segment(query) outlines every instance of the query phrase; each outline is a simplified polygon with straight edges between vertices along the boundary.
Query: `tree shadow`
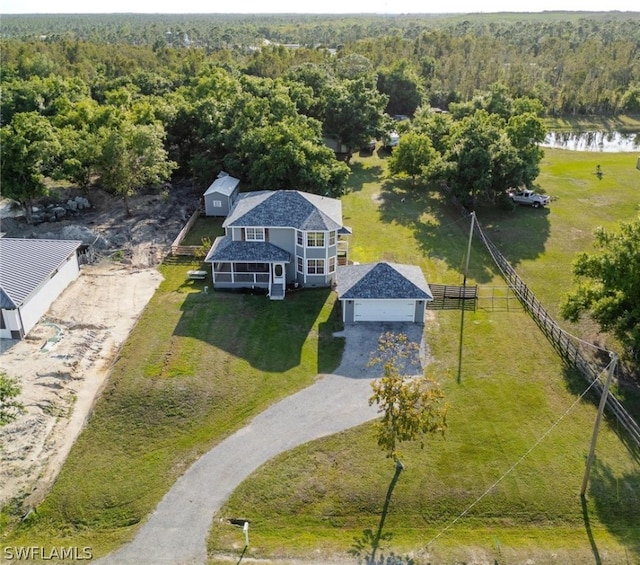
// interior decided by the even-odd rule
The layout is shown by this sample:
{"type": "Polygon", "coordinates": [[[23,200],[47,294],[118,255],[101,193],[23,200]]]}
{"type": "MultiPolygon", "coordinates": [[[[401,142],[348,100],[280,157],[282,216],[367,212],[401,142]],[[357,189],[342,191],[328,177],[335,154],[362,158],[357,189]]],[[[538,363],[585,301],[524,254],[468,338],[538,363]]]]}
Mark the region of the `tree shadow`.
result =
{"type": "Polygon", "coordinates": [[[348,191],[356,192],[361,191],[364,185],[369,183],[378,182],[379,179],[382,173],[382,168],[378,165],[366,165],[365,163],[355,162],[350,165],[351,173],[348,180],[347,187],[348,191]]]}
{"type": "Polygon", "coordinates": [[[363,530],[363,536],[355,538],[349,553],[358,558],[358,562],[367,565],[413,565],[414,561],[408,557],[397,556],[392,552],[385,556],[382,552],[377,556],[378,550],[382,550],[382,542],[390,541],[393,537],[392,532],[384,532],[384,526],[388,512],[390,503],[394,489],[404,468],[400,461],[396,461],[395,471],[387,492],[378,528],[375,533],[370,529],[363,530]]]}
{"type": "MultiPolygon", "coordinates": [[[[432,186],[413,184],[408,180],[389,179],[383,183],[381,193],[378,198],[380,218],[383,223],[396,223],[412,228],[419,246],[424,255],[444,261],[449,268],[462,272],[469,234],[470,217],[466,219],[444,194],[432,186]]],[[[508,211],[497,206],[478,205],[475,209],[477,220],[484,232],[514,267],[523,260],[534,259],[543,252],[550,234],[549,209],[535,209],[522,206],[508,211]]],[[[493,279],[498,270],[485,247],[474,232],[469,275],[479,283],[486,283],[493,279]]]]}
{"type": "Polygon", "coordinates": [[[515,267],[521,262],[527,260],[532,260],[540,256],[545,250],[546,243],[550,236],[550,223],[549,219],[551,210],[547,207],[535,209],[529,206],[517,206],[510,210],[506,210],[496,206],[483,205],[476,208],[477,217],[485,233],[498,248],[507,260],[515,267]]]}
{"type": "Polygon", "coordinates": [[[640,472],[635,471],[616,476],[608,465],[596,459],[592,465],[587,499],[582,499],[583,516],[586,532],[590,542],[596,563],[600,563],[601,558],[597,545],[597,541],[590,525],[590,514],[595,512],[599,521],[609,530],[632,555],[629,562],[635,562],[640,561],[640,472]]]}
{"type": "MultiPolygon", "coordinates": [[[[385,223],[396,223],[412,229],[419,249],[427,257],[443,261],[449,269],[459,272],[462,277],[467,249],[471,218],[461,216],[455,207],[448,205],[440,193],[420,185],[412,185],[409,180],[403,181],[389,180],[383,183],[381,192],[378,198],[380,219],[385,223]]],[[[474,233],[469,266],[469,276],[479,283],[487,283],[493,279],[498,270],[483,245],[474,233]]]]}
{"type": "MultiPolygon", "coordinates": [[[[269,372],[283,372],[299,365],[302,359],[302,349],[330,295],[330,288],[304,289],[287,295],[284,300],[270,300],[263,294],[255,294],[233,291],[189,292],[181,306],[182,313],[173,335],[201,340],[232,355],[245,360],[254,368],[269,372]]],[[[323,328],[319,341],[318,359],[326,369],[332,363],[326,359],[334,357],[330,351],[321,351],[325,348],[341,351],[339,339],[334,344],[329,333],[333,321],[323,328]]],[[[339,315],[335,308],[331,314],[331,321],[339,315]]]]}

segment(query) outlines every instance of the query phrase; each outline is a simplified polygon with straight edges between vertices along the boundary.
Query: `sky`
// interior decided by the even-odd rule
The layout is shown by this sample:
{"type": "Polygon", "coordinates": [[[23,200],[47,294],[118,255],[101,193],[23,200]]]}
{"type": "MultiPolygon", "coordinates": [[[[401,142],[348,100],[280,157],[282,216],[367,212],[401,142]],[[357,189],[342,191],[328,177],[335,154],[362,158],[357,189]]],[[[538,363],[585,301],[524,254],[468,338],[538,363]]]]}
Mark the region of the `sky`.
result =
{"type": "Polygon", "coordinates": [[[367,13],[390,14],[413,13],[443,13],[538,12],[550,10],[577,11],[640,11],[639,0],[529,0],[525,2],[519,0],[397,0],[282,0],[135,0],[0,0],[0,14],[99,13],[311,13],[335,14],[346,13],[367,13]]]}

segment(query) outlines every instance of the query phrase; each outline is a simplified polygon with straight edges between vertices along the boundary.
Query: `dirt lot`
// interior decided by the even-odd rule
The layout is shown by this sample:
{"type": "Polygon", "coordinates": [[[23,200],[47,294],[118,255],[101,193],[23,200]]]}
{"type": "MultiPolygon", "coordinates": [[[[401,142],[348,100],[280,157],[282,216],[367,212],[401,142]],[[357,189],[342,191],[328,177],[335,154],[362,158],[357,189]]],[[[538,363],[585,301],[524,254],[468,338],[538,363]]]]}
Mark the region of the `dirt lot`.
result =
{"type": "Polygon", "coordinates": [[[162,279],[155,267],[169,251],[170,245],[197,204],[197,196],[190,190],[181,189],[170,195],[142,195],[132,201],[132,216],[125,216],[122,204],[100,191],[93,194],[92,209],[62,221],[29,226],[20,219],[3,218],[2,229],[8,236],[75,239],[80,237],[96,241],[97,258],[93,264],[82,265],[80,276],[57,299],[48,313],[23,341],[1,340],[0,369],[18,380],[22,389],[19,399],[27,410],[16,421],[0,430],[0,505],[14,499],[29,507],[38,502],[49,489],[77,436],[83,428],[95,399],[104,385],[115,356],[162,279]]]}

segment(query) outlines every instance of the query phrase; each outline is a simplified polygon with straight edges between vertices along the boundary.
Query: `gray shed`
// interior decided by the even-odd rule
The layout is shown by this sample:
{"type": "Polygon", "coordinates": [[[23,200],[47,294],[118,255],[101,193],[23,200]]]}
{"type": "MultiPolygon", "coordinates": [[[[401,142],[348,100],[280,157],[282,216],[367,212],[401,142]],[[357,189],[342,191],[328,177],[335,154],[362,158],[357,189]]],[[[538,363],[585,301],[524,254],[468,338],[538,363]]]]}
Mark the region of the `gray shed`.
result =
{"type": "Polygon", "coordinates": [[[424,323],[425,317],[426,302],[434,299],[421,269],[417,266],[380,262],[371,264],[342,266],[338,268],[336,275],[338,297],[342,304],[343,322],[347,323],[364,322],[399,322],[424,323]]]}
{"type": "Polygon", "coordinates": [[[220,172],[217,178],[204,193],[205,216],[221,216],[226,217],[237,198],[239,193],[239,179],[233,177],[224,172],[220,172]]]}

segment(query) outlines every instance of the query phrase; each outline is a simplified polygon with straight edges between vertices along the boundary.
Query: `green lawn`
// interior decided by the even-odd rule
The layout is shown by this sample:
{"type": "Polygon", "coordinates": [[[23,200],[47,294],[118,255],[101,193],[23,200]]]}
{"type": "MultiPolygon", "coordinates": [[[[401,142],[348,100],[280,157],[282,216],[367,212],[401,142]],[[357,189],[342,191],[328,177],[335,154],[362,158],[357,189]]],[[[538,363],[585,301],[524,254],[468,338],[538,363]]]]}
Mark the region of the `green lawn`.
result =
{"type": "MultiPolygon", "coordinates": [[[[96,557],[126,541],[182,472],[203,453],[276,400],[312,383],[316,374],[333,370],[340,360],[344,341],[331,335],[341,326],[334,296],[327,288],[289,295],[286,301],[272,302],[262,295],[201,292],[205,283],[186,281],[186,271],[200,265],[186,260],[169,259],[160,268],[165,278],[123,349],[88,424],[74,446],[51,493],[26,522],[20,524],[2,541],[10,545],[91,546],[96,557]]],[[[5,529],[11,531],[18,515],[4,514],[5,529]]]]}
{"type": "Polygon", "coordinates": [[[224,230],[222,226],[224,218],[215,217],[199,216],[181,243],[181,245],[190,246],[197,246],[202,245],[204,238],[208,238],[212,243],[216,237],[224,235],[224,230]]]}
{"type": "MultiPolygon", "coordinates": [[[[424,451],[407,445],[403,457],[406,467],[394,491],[384,530],[393,536],[384,551],[415,552],[419,563],[473,561],[474,556],[493,562],[580,563],[589,562],[628,563],[640,560],[640,456],[629,453],[608,421],[603,426],[585,508],[578,496],[596,408],[592,398],[582,400],[558,423],[586,385],[564,366],[532,320],[518,307],[508,312],[481,304],[479,311],[466,315],[461,363],[459,359],[460,313],[435,312],[425,330],[433,361],[428,370],[441,381],[451,406],[446,439],[434,438],[424,451]],[[499,481],[542,437],[546,436],[503,480],[499,481]]],[[[200,264],[171,258],[160,268],[165,278],[124,348],[85,431],[77,441],[50,495],[26,521],[18,524],[19,513],[5,509],[3,542],[9,545],[92,546],[96,557],[132,538],[139,523],[192,461],[277,399],[311,383],[317,373],[331,370],[338,365],[343,343],[330,335],[341,326],[335,294],[320,289],[291,294],[282,302],[248,294],[202,293],[204,282],[186,281],[186,271],[200,264]]],[[[346,556],[355,539],[376,528],[394,468],[376,447],[370,424],[296,449],[265,465],[236,492],[220,516],[245,516],[251,520],[251,544],[247,557],[315,556],[320,563],[329,555],[346,556]]],[[[477,211],[481,224],[552,312],[557,308],[562,290],[571,282],[570,263],[576,251],[590,248],[592,228],[600,224],[609,225],[638,213],[638,172],[628,156],[547,151],[540,179],[541,187],[556,198],[548,210],[519,208],[511,212],[477,211]],[[599,163],[605,175],[601,182],[592,174],[599,163]]],[[[376,155],[353,160],[352,192],[343,199],[345,224],[353,228],[349,258],[362,263],[380,259],[419,264],[430,282],[460,283],[469,224],[436,195],[384,177],[385,162],[376,155]]],[[[478,241],[473,242],[469,279],[488,288],[505,285],[478,241]]],[[[242,530],[217,523],[208,542],[213,564],[219,553],[239,555],[243,544],[242,530]]]]}
{"type": "MultiPolygon", "coordinates": [[[[434,360],[429,371],[442,382],[451,406],[446,439],[434,438],[424,451],[408,445],[403,458],[406,468],[394,491],[384,530],[393,536],[385,552],[412,553],[420,563],[461,562],[480,558],[493,562],[596,563],[606,554],[608,564],[640,561],[640,455],[629,453],[617,435],[615,425],[602,428],[585,507],[578,498],[596,410],[592,396],[571,407],[587,385],[566,368],[528,315],[516,308],[508,312],[482,303],[478,312],[466,315],[461,366],[459,360],[460,313],[437,312],[425,330],[434,360]]],[[[251,520],[252,540],[248,555],[281,559],[287,556],[345,556],[367,529],[375,531],[394,468],[375,445],[372,424],[303,446],[267,464],[237,490],[219,516],[242,516],[251,520]]],[[[570,264],[575,252],[590,248],[592,228],[632,218],[638,209],[638,171],[628,165],[629,155],[590,155],[548,150],[539,182],[556,198],[548,210],[518,208],[512,212],[478,209],[479,222],[553,312],[571,280],[570,264]],[[598,162],[606,173],[601,182],[592,174],[598,162]],[[572,182],[582,185],[577,194],[572,182]]],[[[437,197],[406,183],[381,179],[385,163],[376,156],[356,162],[352,193],[344,198],[345,222],[353,228],[351,259],[364,263],[378,258],[420,264],[431,282],[460,283],[469,225],[437,197]]],[[[212,564],[217,554],[242,551],[242,538],[237,529],[218,521],[213,525],[209,543],[212,564]]],[[[483,248],[476,242],[471,253],[470,280],[484,286],[504,285],[483,248]]]]}

